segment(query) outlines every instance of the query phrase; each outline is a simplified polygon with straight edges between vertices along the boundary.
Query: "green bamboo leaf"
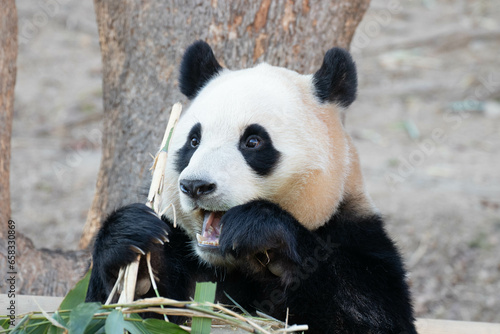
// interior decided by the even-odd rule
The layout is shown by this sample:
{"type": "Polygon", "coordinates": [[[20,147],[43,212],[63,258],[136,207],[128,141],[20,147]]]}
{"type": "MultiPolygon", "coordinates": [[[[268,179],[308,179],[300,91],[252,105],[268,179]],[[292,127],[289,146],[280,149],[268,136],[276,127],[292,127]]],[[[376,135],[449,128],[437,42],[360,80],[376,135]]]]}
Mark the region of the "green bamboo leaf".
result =
{"type": "Polygon", "coordinates": [[[52,318],[58,322],[60,324],[66,327],[69,319],[69,315],[67,313],[63,316],[57,311],[53,314],[52,318]]]}
{"type": "Polygon", "coordinates": [[[47,320],[41,319],[31,320],[31,318],[24,329],[28,334],[47,334],[49,330],[52,325],[47,320]]]}
{"type": "Polygon", "coordinates": [[[57,326],[50,326],[48,330],[47,334],[62,334],[64,333],[64,329],[56,327],[57,326]]]}
{"type": "Polygon", "coordinates": [[[152,334],[162,334],[166,333],[173,334],[188,334],[188,333],[177,325],[173,323],[164,321],[165,320],[153,319],[147,319],[143,321],[143,323],[146,329],[152,334]]]}
{"type": "MultiPolygon", "coordinates": [[[[91,334],[106,334],[104,325],[104,321],[103,323],[103,326],[98,330],[97,331],[97,332],[91,334]]],[[[90,332],[88,333],[90,334],[90,332]]]]}
{"type": "Polygon", "coordinates": [[[113,310],[108,316],[105,323],[105,330],[106,334],[122,334],[124,333],[125,325],[123,314],[120,310],[113,310]]]}
{"type": "MultiPolygon", "coordinates": [[[[67,324],[69,319],[69,315],[67,313],[62,316],[57,310],[52,316],[52,318],[58,322],[60,324],[66,327],[68,326],[67,324]]],[[[48,330],[47,334],[63,334],[65,330],[61,328],[59,328],[55,326],[50,326],[48,330]]]]}
{"type": "MultiPolygon", "coordinates": [[[[123,334],[123,331],[126,330],[131,334],[151,334],[143,327],[141,322],[135,322],[125,320],[123,314],[120,310],[113,310],[110,314],[106,320],[105,329],[105,334],[123,334]]],[[[139,315],[132,314],[129,318],[133,318],[142,320],[139,315]]]]}
{"type": "Polygon", "coordinates": [[[96,319],[94,318],[87,327],[85,331],[85,334],[96,334],[100,332],[104,333],[105,321],[107,320],[103,319],[96,319]]]}
{"type": "Polygon", "coordinates": [[[31,315],[26,315],[21,322],[17,324],[14,328],[10,329],[7,333],[16,334],[25,333],[42,334],[47,333],[50,326],[50,322],[45,319],[31,319],[31,315]]]}
{"type": "Polygon", "coordinates": [[[132,327],[125,327],[128,331],[133,332],[129,329],[136,329],[139,334],[153,334],[157,333],[180,334],[189,334],[189,333],[181,329],[178,325],[171,323],[158,319],[143,319],[139,314],[133,313],[129,314],[129,318],[125,320],[126,325],[132,327]]]}
{"type": "Polygon", "coordinates": [[[92,320],[94,315],[101,307],[101,303],[82,303],[74,308],[70,313],[69,322],[69,332],[72,334],[84,334],[85,330],[92,320]]]}
{"type": "MultiPolygon", "coordinates": [[[[213,303],[215,299],[216,283],[208,282],[204,282],[200,283],[196,283],[196,286],[194,300],[199,303],[208,302],[213,303]]],[[[212,320],[209,318],[193,317],[192,325],[192,329],[191,333],[196,334],[209,334],[211,330],[211,324],[212,320]]],[[[203,307],[209,309],[209,307],[203,307]]]]}
{"type": "Polygon", "coordinates": [[[134,313],[130,314],[129,313],[129,317],[125,319],[125,325],[131,327],[132,327],[141,334],[151,334],[146,328],[143,323],[144,319],[138,314],[134,313]]]}
{"type": "Polygon", "coordinates": [[[125,320],[126,324],[131,323],[133,323],[134,324],[136,329],[139,330],[140,333],[145,334],[149,334],[149,332],[145,327],[143,323],[144,319],[138,314],[136,313],[132,313],[128,315],[128,318],[125,318],[125,320]]]}
{"type": "Polygon", "coordinates": [[[59,310],[71,310],[80,304],[85,302],[90,276],[91,270],[89,269],[85,276],[77,283],[73,289],[71,289],[62,302],[59,307],[59,310]]]}
{"type": "Polygon", "coordinates": [[[4,329],[8,329],[10,325],[10,318],[5,318],[2,317],[1,321],[0,319],[0,326],[4,329]]]}
{"type": "Polygon", "coordinates": [[[133,322],[125,321],[125,329],[132,334],[151,334],[148,330],[143,327],[144,326],[141,327],[142,324],[137,322],[133,322]]]}
{"type": "Polygon", "coordinates": [[[15,327],[11,330],[11,333],[20,333],[20,329],[24,326],[26,322],[29,318],[29,315],[25,315],[22,320],[17,323],[15,327]]]}

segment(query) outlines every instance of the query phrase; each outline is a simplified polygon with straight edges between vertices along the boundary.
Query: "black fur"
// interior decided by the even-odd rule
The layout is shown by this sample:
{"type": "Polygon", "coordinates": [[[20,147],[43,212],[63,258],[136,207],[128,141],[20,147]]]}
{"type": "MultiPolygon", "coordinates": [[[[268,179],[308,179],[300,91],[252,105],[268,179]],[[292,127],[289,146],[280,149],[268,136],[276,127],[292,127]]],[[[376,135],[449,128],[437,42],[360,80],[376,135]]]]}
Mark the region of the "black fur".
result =
{"type": "Polygon", "coordinates": [[[189,134],[183,147],[176,152],[175,157],[175,165],[176,171],[180,174],[188,165],[193,155],[197,148],[196,147],[192,147],[191,142],[192,139],[195,138],[201,141],[202,128],[200,123],[196,123],[191,129],[189,134]]]}
{"type": "Polygon", "coordinates": [[[132,204],[123,207],[111,214],[103,224],[96,237],[94,248],[92,279],[90,283],[89,290],[87,297],[90,300],[104,300],[111,290],[112,286],[112,281],[116,280],[120,268],[134,261],[137,255],[131,247],[134,246],[146,251],[156,249],[157,251],[162,249],[155,242],[156,238],[162,239],[171,233],[169,226],[159,219],[151,209],[142,204],[132,204]]]}
{"type": "Polygon", "coordinates": [[[115,280],[118,267],[130,262],[135,256],[129,251],[128,244],[140,245],[145,252],[152,251],[160,280],[159,290],[162,296],[183,300],[191,298],[195,281],[209,280],[218,282],[217,300],[227,303],[226,292],[246,309],[251,310],[259,309],[273,316],[284,319],[287,306],[290,311],[290,323],[307,323],[310,327],[309,333],[369,333],[376,334],[401,333],[416,334],[408,288],[405,282],[405,271],[398,252],[384,230],[380,216],[361,217],[343,212],[342,208],[322,227],[314,231],[307,230],[288,213],[276,205],[266,201],[254,201],[231,209],[223,216],[220,251],[225,256],[237,261],[239,267],[224,274],[225,268],[209,268],[198,263],[192,252],[189,238],[178,228],[174,229],[169,221],[163,221],[153,216],[148,208],[140,204],[131,205],[117,211],[107,219],[97,237],[93,254],[94,262],[87,301],[104,301],[115,280]],[[151,240],[162,235],[162,228],[168,228],[170,241],[161,249],[151,240]],[[276,262],[283,270],[280,278],[272,274],[269,269],[276,262]]]}
{"type": "Polygon", "coordinates": [[[265,176],[271,173],[271,172],[278,162],[280,157],[280,152],[276,150],[268,133],[262,125],[252,124],[247,127],[240,139],[239,149],[249,166],[260,176],[265,176]],[[246,141],[251,135],[261,139],[261,143],[259,147],[251,149],[245,146],[246,141]]]}
{"type": "Polygon", "coordinates": [[[299,225],[293,224],[293,217],[285,211],[281,209],[276,205],[266,201],[254,201],[249,203],[232,208],[222,217],[221,222],[223,230],[220,239],[220,249],[222,254],[226,256],[230,254],[237,258],[249,258],[244,261],[256,261],[260,263],[260,259],[256,260],[253,256],[271,250],[278,253],[292,263],[299,264],[301,260],[298,250],[298,241],[296,237],[299,232],[299,225]]]}
{"type": "Polygon", "coordinates": [[[185,52],[181,64],[179,82],[180,89],[183,94],[191,100],[195,98],[204,85],[219,73],[223,69],[217,61],[210,46],[203,41],[198,41],[189,46],[185,52]]]}
{"type": "Polygon", "coordinates": [[[314,74],[313,80],[316,96],[323,102],[331,102],[336,103],[343,107],[347,107],[356,99],[357,83],[357,75],[355,63],[350,55],[346,50],[339,48],[332,48],[326,52],[321,68],[314,74]]]}
{"type": "MultiPolygon", "coordinates": [[[[200,281],[217,281],[217,301],[229,303],[224,291],[248,311],[260,310],[274,317],[285,319],[287,307],[290,311],[290,323],[308,323],[311,333],[359,334],[416,334],[408,287],[405,281],[405,271],[400,255],[384,229],[382,219],[376,215],[362,217],[340,206],[334,216],[321,227],[314,231],[308,230],[290,214],[275,204],[261,199],[231,208],[221,219],[222,226],[219,249],[213,249],[235,266],[230,269],[201,264],[193,251],[193,241],[179,228],[174,228],[171,222],[157,217],[144,204],[134,204],[121,208],[108,217],[98,234],[94,245],[92,274],[87,297],[88,301],[105,301],[116,279],[119,268],[133,261],[137,257],[131,245],[152,253],[153,265],[160,280],[158,287],[162,296],[179,300],[188,300],[193,297],[195,282],[200,281]],[[167,232],[170,242],[161,245],[157,242],[164,239],[167,232]]],[[[356,93],[356,71],[354,63],[346,51],[335,48],[327,52],[322,66],[313,77],[317,97],[323,102],[333,102],[346,107],[354,100],[356,93]]],[[[182,92],[192,100],[203,86],[221,70],[209,46],[203,42],[197,42],[187,50],[182,63],[180,83],[182,92]]],[[[244,131],[238,147],[249,165],[261,176],[268,175],[279,161],[280,154],[273,146],[269,135],[261,125],[253,124],[244,131]],[[261,145],[246,145],[249,136],[254,136],[261,145]]],[[[186,168],[196,148],[192,144],[191,138],[201,141],[202,124],[195,124],[184,145],[175,155],[176,170],[180,173],[186,168]]],[[[142,262],[139,276],[148,275],[142,262]]],[[[151,289],[144,297],[155,296],[151,289]]],[[[179,322],[183,319],[172,319],[179,322]]]]}

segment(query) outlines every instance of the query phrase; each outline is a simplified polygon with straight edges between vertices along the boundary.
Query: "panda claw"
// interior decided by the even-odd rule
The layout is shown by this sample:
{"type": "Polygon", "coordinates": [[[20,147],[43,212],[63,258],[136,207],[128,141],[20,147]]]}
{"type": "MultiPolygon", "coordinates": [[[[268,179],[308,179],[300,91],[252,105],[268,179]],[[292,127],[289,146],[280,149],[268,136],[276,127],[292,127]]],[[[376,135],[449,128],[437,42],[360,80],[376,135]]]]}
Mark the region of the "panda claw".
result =
{"type": "Polygon", "coordinates": [[[155,237],[154,236],[153,241],[158,244],[164,245],[164,241],[159,238],[155,237]]]}
{"type": "Polygon", "coordinates": [[[163,229],[164,234],[167,236],[169,235],[168,231],[165,229],[163,229]]]}
{"type": "Polygon", "coordinates": [[[134,245],[132,245],[131,244],[130,249],[133,251],[138,254],[145,255],[147,254],[140,248],[134,245]]]}

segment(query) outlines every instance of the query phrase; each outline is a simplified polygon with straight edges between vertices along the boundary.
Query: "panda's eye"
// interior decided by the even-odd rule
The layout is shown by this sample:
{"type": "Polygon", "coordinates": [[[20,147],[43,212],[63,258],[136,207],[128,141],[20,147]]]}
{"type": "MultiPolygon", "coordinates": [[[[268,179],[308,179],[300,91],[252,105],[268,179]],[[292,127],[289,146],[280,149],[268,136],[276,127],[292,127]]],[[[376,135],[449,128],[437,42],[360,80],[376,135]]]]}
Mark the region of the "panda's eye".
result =
{"type": "Polygon", "coordinates": [[[190,140],[190,144],[192,148],[196,148],[200,144],[200,140],[196,137],[192,137],[190,140]]]}
{"type": "Polygon", "coordinates": [[[260,137],[253,135],[249,137],[248,137],[245,143],[245,147],[248,148],[255,149],[261,146],[262,142],[262,140],[260,137]]]}

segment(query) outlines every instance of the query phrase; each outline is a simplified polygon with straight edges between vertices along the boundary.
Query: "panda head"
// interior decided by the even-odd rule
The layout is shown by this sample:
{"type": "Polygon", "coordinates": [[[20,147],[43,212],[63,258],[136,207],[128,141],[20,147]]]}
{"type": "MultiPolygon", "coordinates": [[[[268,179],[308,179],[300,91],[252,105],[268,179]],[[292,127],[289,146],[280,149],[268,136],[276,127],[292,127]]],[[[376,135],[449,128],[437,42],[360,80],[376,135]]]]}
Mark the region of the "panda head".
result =
{"type": "MultiPolygon", "coordinates": [[[[370,207],[369,199],[365,194],[356,153],[341,121],[343,110],[352,103],[356,95],[357,79],[354,62],[346,51],[334,47],[326,53],[322,66],[314,75],[302,75],[288,69],[262,64],[252,68],[235,71],[222,68],[215,58],[211,48],[201,40],[190,46],[184,54],[179,81],[181,92],[191,100],[191,105],[181,116],[171,140],[165,176],[166,183],[162,206],[175,205],[177,221],[192,239],[195,250],[202,259],[212,264],[225,264],[215,249],[220,231],[219,221],[222,215],[231,208],[259,198],[276,203],[289,212],[306,228],[313,230],[325,224],[336,211],[340,203],[355,197],[357,206],[370,207]]],[[[167,216],[173,220],[173,211],[169,210],[167,216]]]]}

